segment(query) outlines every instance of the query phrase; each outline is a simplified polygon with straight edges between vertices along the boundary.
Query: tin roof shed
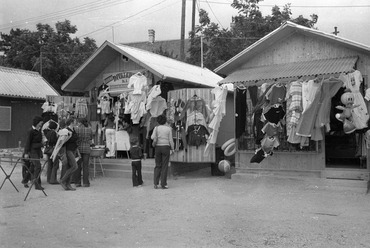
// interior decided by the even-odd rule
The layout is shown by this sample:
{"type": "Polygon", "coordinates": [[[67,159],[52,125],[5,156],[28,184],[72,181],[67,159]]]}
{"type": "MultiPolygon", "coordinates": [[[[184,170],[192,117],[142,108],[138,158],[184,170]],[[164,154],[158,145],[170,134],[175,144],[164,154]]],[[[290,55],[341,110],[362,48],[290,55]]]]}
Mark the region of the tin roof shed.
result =
{"type": "Polygon", "coordinates": [[[4,67],[0,67],[0,96],[5,97],[24,98],[41,100],[46,99],[46,95],[60,95],[39,73],[35,72],[12,68],[4,67]]]}

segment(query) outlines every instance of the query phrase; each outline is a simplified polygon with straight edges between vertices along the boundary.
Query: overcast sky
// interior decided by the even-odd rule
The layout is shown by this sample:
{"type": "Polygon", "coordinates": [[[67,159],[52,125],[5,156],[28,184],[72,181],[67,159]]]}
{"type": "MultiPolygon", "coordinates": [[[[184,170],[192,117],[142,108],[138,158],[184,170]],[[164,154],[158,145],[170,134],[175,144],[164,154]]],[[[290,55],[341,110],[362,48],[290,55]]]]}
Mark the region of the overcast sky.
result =
{"type": "MultiPolygon", "coordinates": [[[[106,39],[118,43],[126,43],[148,40],[148,29],[155,29],[156,40],[180,39],[181,9],[182,0],[57,0],[0,0],[0,32],[9,33],[10,28],[25,28],[33,31],[37,22],[48,23],[55,29],[55,21],[71,20],[72,25],[76,25],[78,29],[76,36],[82,38],[87,36],[96,40],[99,47],[106,39]]],[[[370,1],[366,0],[266,0],[260,2],[260,9],[264,15],[270,14],[273,4],[282,7],[287,3],[291,3],[292,18],[302,15],[307,18],[314,13],[318,15],[319,19],[316,26],[319,30],[330,33],[334,31],[334,26],[338,27],[339,36],[370,46],[370,1]]],[[[197,0],[197,9],[201,8],[207,11],[212,21],[224,28],[229,28],[232,16],[238,14],[230,5],[233,0],[197,0]]],[[[192,0],[186,0],[186,37],[191,28],[191,18],[192,0]]],[[[198,14],[195,20],[198,24],[198,14]]]]}

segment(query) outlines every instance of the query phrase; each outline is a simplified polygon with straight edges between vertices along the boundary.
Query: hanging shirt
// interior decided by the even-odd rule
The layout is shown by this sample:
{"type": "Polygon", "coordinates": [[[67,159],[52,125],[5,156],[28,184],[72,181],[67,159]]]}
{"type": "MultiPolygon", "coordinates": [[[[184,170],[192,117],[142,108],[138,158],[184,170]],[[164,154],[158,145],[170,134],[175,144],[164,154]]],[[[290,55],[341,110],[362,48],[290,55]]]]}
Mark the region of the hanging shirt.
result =
{"type": "Polygon", "coordinates": [[[146,87],[147,87],[147,79],[144,75],[137,73],[133,75],[132,75],[129,80],[128,88],[134,88],[133,94],[142,94],[142,90],[146,87]]]}
{"type": "Polygon", "coordinates": [[[88,110],[87,103],[86,99],[78,99],[76,102],[76,111],[75,115],[79,118],[83,118],[87,117],[88,113],[88,110]]]}

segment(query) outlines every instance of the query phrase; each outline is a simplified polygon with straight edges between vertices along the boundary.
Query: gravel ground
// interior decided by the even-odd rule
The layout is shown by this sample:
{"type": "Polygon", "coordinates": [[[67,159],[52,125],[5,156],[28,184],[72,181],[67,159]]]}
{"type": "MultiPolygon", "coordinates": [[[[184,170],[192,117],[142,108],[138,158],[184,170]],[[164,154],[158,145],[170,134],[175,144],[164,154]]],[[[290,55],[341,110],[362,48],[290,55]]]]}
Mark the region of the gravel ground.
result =
{"type": "MultiPolygon", "coordinates": [[[[22,177],[18,166],[11,178],[20,191],[19,194],[7,180],[0,192],[1,205],[0,210],[0,247],[54,247],[219,247],[370,247],[370,195],[365,194],[366,182],[307,178],[291,178],[260,176],[247,176],[242,180],[235,180],[224,177],[210,177],[208,169],[188,174],[169,180],[169,190],[153,189],[152,181],[145,181],[143,187],[133,188],[130,179],[101,177],[91,180],[91,188],[79,188],[74,192],[64,191],[60,185],[49,185],[43,182],[47,196],[40,191],[32,190],[26,201],[23,201],[27,191],[20,183],[22,177]]],[[[0,171],[0,183],[5,178],[0,171]]],[[[6,171],[10,171],[11,166],[4,166],[6,171]]]]}

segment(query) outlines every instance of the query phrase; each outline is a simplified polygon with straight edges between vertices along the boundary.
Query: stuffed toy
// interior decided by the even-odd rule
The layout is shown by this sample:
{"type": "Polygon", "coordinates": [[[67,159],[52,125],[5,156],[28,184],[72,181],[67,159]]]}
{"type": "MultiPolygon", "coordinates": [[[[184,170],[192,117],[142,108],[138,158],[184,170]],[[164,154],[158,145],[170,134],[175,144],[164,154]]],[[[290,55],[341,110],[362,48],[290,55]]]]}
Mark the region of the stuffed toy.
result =
{"type": "Polygon", "coordinates": [[[345,92],[341,97],[341,102],[345,105],[343,106],[336,106],[337,109],[342,110],[342,113],[338,113],[334,116],[340,121],[343,122],[343,129],[346,134],[353,133],[356,129],[356,128],[353,123],[352,110],[357,107],[359,107],[359,105],[354,105],[354,95],[350,92],[345,92]]]}

